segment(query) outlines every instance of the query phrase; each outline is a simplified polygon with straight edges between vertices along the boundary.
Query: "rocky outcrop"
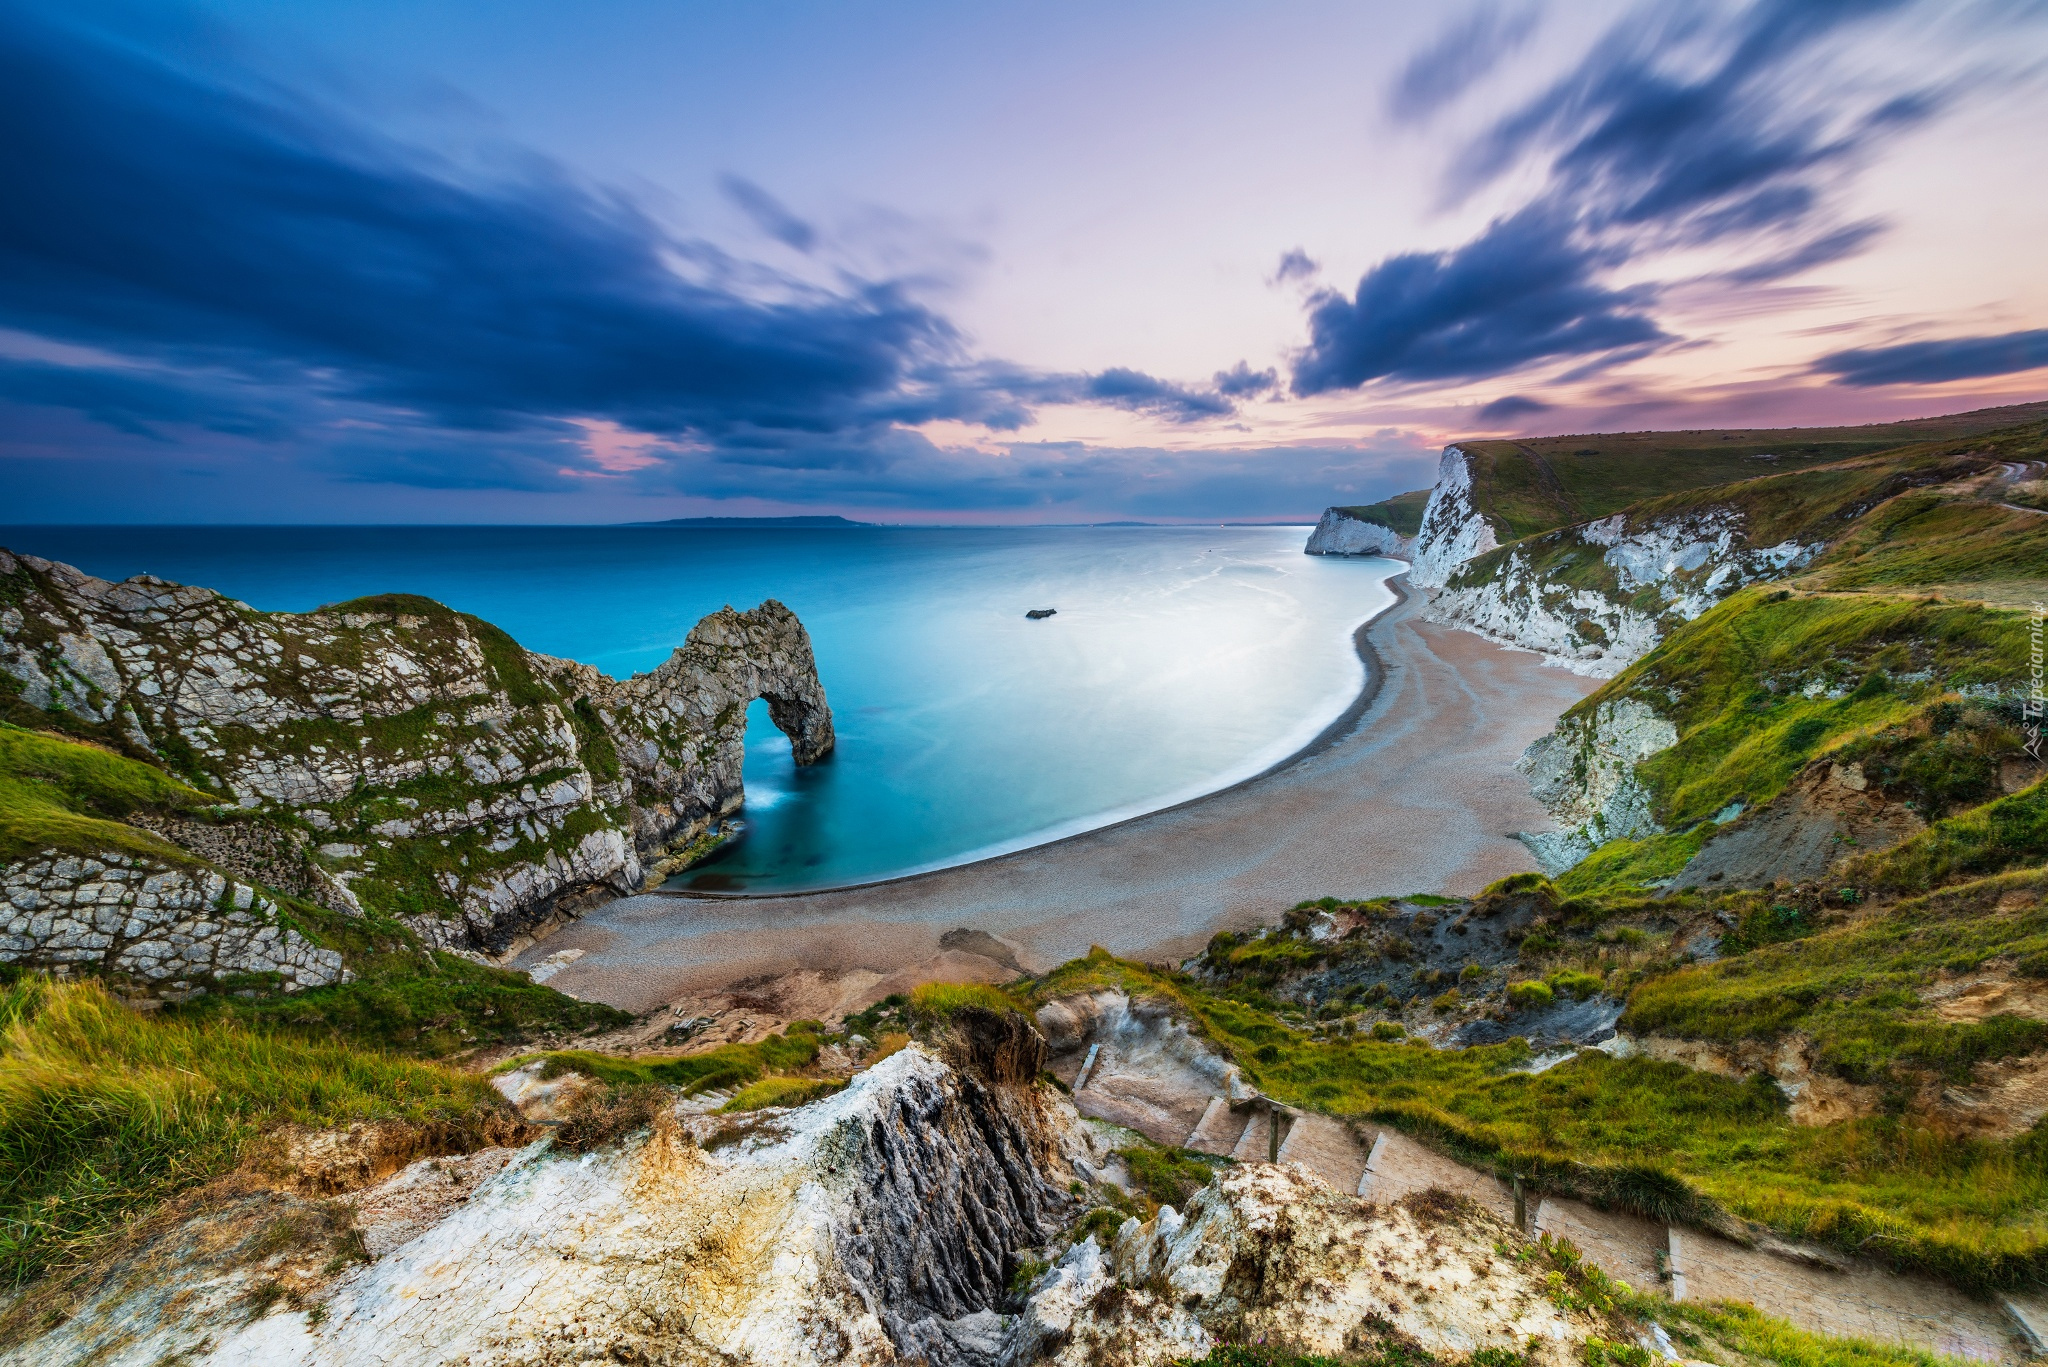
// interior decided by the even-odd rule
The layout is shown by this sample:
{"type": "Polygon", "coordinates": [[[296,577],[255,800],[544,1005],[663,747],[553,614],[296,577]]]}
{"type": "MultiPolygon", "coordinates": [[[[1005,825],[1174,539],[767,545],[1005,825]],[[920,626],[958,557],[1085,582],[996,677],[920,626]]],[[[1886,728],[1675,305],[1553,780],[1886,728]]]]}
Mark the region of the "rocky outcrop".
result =
{"type": "Polygon", "coordinates": [[[348,912],[363,908],[404,918],[435,945],[493,950],[533,923],[664,876],[664,861],[740,806],[746,705],[763,697],[801,764],[816,762],[833,748],[833,726],[805,630],[790,611],[772,600],[746,613],[727,608],[704,619],[661,668],[617,682],[588,666],[529,653],[496,628],[426,599],[392,594],[299,614],[261,612],[211,591],[140,575],[116,585],[44,559],[0,553],[0,704],[33,725],[35,713],[67,713],[70,727],[157,763],[280,832],[303,856],[272,861],[304,872],[305,886],[284,889],[348,912]]]}
{"type": "Polygon", "coordinates": [[[1390,1207],[1334,1192],[1298,1167],[1250,1162],[1227,1170],[1195,1196],[1185,1216],[1165,1206],[1152,1221],[1127,1220],[1106,1257],[1091,1239],[1075,1247],[1037,1286],[1004,1362],[1145,1367],[1201,1358],[1222,1343],[1272,1341],[1306,1354],[1347,1355],[1398,1346],[1458,1359],[1486,1348],[1558,1367],[1580,1361],[1589,1339],[1633,1336],[1564,1291],[1563,1279],[1542,1261],[1514,1256],[1522,1237],[1504,1222],[1439,1190],[1390,1207]]]}
{"type": "Polygon", "coordinates": [[[1493,524],[1475,505],[1469,456],[1456,445],[1445,447],[1440,460],[1438,475],[1413,544],[1410,581],[1420,588],[1442,587],[1460,565],[1499,546],[1493,524]]]}
{"type": "Polygon", "coordinates": [[[1356,515],[1346,508],[1330,507],[1325,510],[1305,546],[1305,553],[1313,555],[1373,555],[1407,559],[1413,554],[1414,540],[1384,525],[1356,515]]]}
{"type": "Polygon", "coordinates": [[[170,996],[223,981],[296,990],[342,982],[350,976],[339,953],[321,947],[279,921],[277,904],[254,889],[206,869],[168,867],[156,861],[111,852],[99,858],[56,855],[20,860],[0,870],[0,914],[8,918],[0,935],[0,962],[65,974],[97,974],[113,981],[146,984],[170,996]]]}
{"type": "Polygon", "coordinates": [[[1560,830],[1519,836],[1546,873],[1554,876],[1576,865],[1609,839],[1637,839],[1662,832],[1652,813],[1649,793],[1636,776],[1635,767],[1642,760],[1677,743],[1677,728],[1647,703],[1635,698],[1625,698],[1567,714],[1553,731],[1530,745],[1515,767],[1529,776],[1531,792],[1549,810],[1560,830]]]}
{"type": "Polygon", "coordinates": [[[1709,507],[1634,522],[1622,514],[1536,537],[1452,570],[1430,605],[1430,619],[1461,626],[1498,641],[1543,653],[1552,662],[1593,677],[1611,677],[1653,649],[1672,626],[1695,619],[1745,584],[1779,577],[1808,563],[1822,547],[1789,541],[1759,548],[1746,543],[1743,514],[1734,508],[1709,507]]]}
{"type": "MultiPolygon", "coordinates": [[[[1011,1328],[999,1311],[1020,1250],[1047,1243],[1074,1212],[1067,1184],[1091,1176],[1087,1135],[1056,1093],[975,1078],[916,1046],[887,1057],[835,1096],[800,1109],[735,1116],[665,1115],[649,1130],[585,1156],[557,1155],[545,1141],[491,1164],[463,1199],[395,1243],[376,1228],[361,1229],[362,1246],[382,1254],[336,1278],[312,1264],[302,1282],[283,1255],[250,1257],[251,1228],[240,1243],[199,1216],[106,1273],[93,1297],[60,1327],[0,1362],[170,1361],[212,1364],[562,1364],[589,1361],[786,1364],[929,1362],[933,1367],[994,1366],[1011,1328]],[[251,1315],[252,1292],[267,1281],[295,1286],[297,1300],[251,1315]]],[[[371,1189],[351,1201],[365,1214],[398,1204],[371,1189]]],[[[410,1168],[391,1185],[429,1187],[410,1168]]]]}

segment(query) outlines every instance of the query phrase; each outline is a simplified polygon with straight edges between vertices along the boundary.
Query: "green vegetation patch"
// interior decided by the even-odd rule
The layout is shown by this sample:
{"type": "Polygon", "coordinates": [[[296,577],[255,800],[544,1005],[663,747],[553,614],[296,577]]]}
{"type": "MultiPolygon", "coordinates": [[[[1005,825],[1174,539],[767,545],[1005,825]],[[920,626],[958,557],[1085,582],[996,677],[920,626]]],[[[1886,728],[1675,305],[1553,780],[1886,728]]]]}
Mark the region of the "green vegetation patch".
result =
{"type": "Polygon", "coordinates": [[[1381,525],[1404,536],[1412,537],[1419,533],[1423,517],[1432,489],[1424,489],[1401,494],[1371,505],[1340,506],[1337,511],[1356,519],[1381,525]]]}
{"type": "Polygon", "coordinates": [[[751,1111],[772,1107],[798,1107],[834,1094],[844,1088],[846,1082],[836,1079],[777,1076],[763,1079],[742,1089],[719,1109],[723,1112],[751,1111]]]}
{"type": "Polygon", "coordinates": [[[126,853],[183,866],[201,863],[191,855],[148,831],[124,824],[124,818],[141,810],[192,811],[215,801],[149,765],[53,734],[0,723],[0,860],[18,860],[50,847],[71,854],[126,853]]]}
{"type": "Polygon", "coordinates": [[[784,1032],[755,1043],[723,1045],[700,1053],[677,1057],[621,1057],[580,1050],[549,1051],[521,1056],[499,1065],[495,1072],[508,1071],[539,1058],[545,1060],[544,1076],[552,1077],[574,1071],[617,1088],[637,1084],[654,1084],[681,1089],[685,1094],[728,1088],[740,1089],[771,1074],[794,1073],[814,1065],[821,1045],[816,1022],[795,1022],[784,1032]]]}
{"type": "Polygon", "coordinates": [[[2048,859],[2048,781],[1940,821],[1889,850],[1861,856],[1842,866],[1842,878],[1865,889],[1894,892],[1923,892],[1964,878],[1989,874],[2048,859]]]}
{"type": "Polygon", "coordinates": [[[44,1272],[79,1265],[119,1227],[170,1197],[231,1170],[257,1135],[282,1122],[326,1128],[370,1119],[469,1125],[502,1106],[484,1078],[366,1050],[247,1028],[235,1022],[153,1019],[131,1012],[94,984],[59,984],[25,976],[0,989],[0,1169],[10,1176],[0,1187],[0,1285],[18,1287],[44,1272]]]}
{"type": "Polygon", "coordinates": [[[1750,588],[1674,633],[1656,650],[1567,713],[1580,716],[1616,699],[1636,696],[1675,723],[1679,743],[1644,760],[1635,770],[1652,794],[1657,817],[1668,827],[1705,821],[1736,800],[1754,807],[1774,796],[1815,756],[1854,738],[1916,724],[1924,709],[1954,704],[1946,690],[1977,684],[2011,685],[2026,657],[2026,619],[2017,613],[1971,604],[1857,595],[1810,595],[1750,588]]]}
{"type": "Polygon", "coordinates": [[[2048,909],[2040,901],[2048,876],[2034,870],[1955,888],[1831,926],[1820,925],[1825,912],[1790,893],[1743,894],[1724,905],[1746,905],[1733,940],[1768,941],[1732,957],[1650,978],[1635,990],[1621,1025],[1632,1032],[1725,1042],[1775,1039],[1797,1032],[1814,1040],[1815,1065],[1853,1082],[1910,1085],[1907,1070],[1928,1070],[1948,1082],[1966,1082],[1975,1064],[2048,1049],[2048,1024],[2005,1013],[1974,1021],[1944,1021],[1926,1004],[1923,994],[1946,976],[1999,966],[2048,976],[2048,909]]]}

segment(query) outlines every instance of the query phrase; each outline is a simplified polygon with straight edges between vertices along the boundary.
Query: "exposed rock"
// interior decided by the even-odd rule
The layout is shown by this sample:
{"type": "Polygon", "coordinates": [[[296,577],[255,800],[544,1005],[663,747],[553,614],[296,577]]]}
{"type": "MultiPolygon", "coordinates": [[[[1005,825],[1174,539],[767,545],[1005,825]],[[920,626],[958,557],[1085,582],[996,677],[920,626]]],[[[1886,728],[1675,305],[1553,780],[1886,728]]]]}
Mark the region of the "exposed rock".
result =
{"type": "Polygon", "coordinates": [[[555,1156],[544,1142],[507,1156],[502,1149],[452,1176],[418,1164],[357,1198],[373,1260],[252,1319],[250,1293],[276,1271],[224,1239],[207,1240],[202,1216],[109,1270],[92,1297],[59,1328],[1,1358],[7,1364],[190,1362],[196,1364],[560,1364],[595,1361],[885,1364],[921,1360],[938,1367],[996,1362],[1007,1330],[998,1312],[1020,1249],[1044,1245],[1071,1215],[1069,1154],[1089,1152],[1074,1113],[1047,1090],[983,1082],[914,1047],[885,1059],[836,1096],[798,1110],[660,1120],[652,1131],[582,1157],[555,1156]],[[410,1199],[424,1216],[392,1230],[410,1199]]]}
{"type": "Polygon", "coordinates": [[[1005,1362],[1144,1367],[1204,1356],[1219,1342],[1266,1340],[1318,1355],[1359,1352],[1391,1341],[1458,1358],[1492,1347],[1549,1367],[1578,1363],[1588,1339],[1618,1337],[1627,1332],[1582,1309],[1564,1310],[1553,1300],[1547,1267],[1511,1256],[1521,1237],[1495,1216],[1437,1192],[1387,1207],[1333,1192],[1301,1168],[1289,1165],[1246,1164],[1226,1171],[1194,1197],[1185,1218],[1168,1206],[1153,1221],[1127,1221],[1106,1259],[1090,1240],[1076,1247],[1036,1288],[1005,1362]]]}
{"type": "Polygon", "coordinates": [[[1555,663],[1592,677],[1612,677],[1655,647],[1672,625],[1693,620],[1747,583],[1776,578],[1808,563],[1821,547],[1789,541],[1761,548],[1747,544],[1742,513],[1730,507],[1708,507],[1635,522],[1620,514],[1533,538],[1498,556],[1448,572],[1429,612],[1432,620],[1463,626],[1496,640],[1540,652],[1555,663]]]}
{"type": "Polygon", "coordinates": [[[1379,523],[1355,516],[1346,508],[1332,507],[1325,510],[1305,546],[1305,553],[1313,555],[1376,555],[1406,559],[1413,555],[1415,540],[1379,523]]]}
{"type": "Polygon", "coordinates": [[[1499,544],[1492,523],[1474,507],[1469,459],[1461,447],[1447,446],[1440,459],[1439,471],[1412,547],[1411,583],[1424,588],[1440,588],[1462,563],[1496,548],[1499,544]]]}
{"type": "Polygon", "coordinates": [[[363,905],[407,918],[429,941],[451,949],[499,949],[525,926],[640,887],[673,849],[688,845],[741,805],[745,708],[762,697],[801,765],[817,762],[834,746],[833,725],[804,628],[774,600],[743,614],[728,607],[703,619],[662,667],[620,682],[589,666],[528,653],[495,628],[424,599],[387,595],[302,614],[264,613],[210,591],[141,575],[116,585],[44,559],[0,553],[0,581],[13,605],[0,614],[0,705],[66,712],[101,727],[105,741],[157,759],[192,784],[256,815],[322,833],[311,853],[244,836],[232,851],[203,823],[158,821],[152,828],[239,875],[348,911],[363,905]]]}
{"type": "Polygon", "coordinates": [[[1812,1040],[1802,1034],[1766,1040],[1745,1040],[1733,1043],[1650,1036],[1630,1040],[1632,1047],[1649,1057],[1724,1076],[1742,1078],[1758,1073],[1769,1073],[1789,1100],[1788,1118],[1797,1125],[1820,1125],[1876,1114],[1881,1098],[1881,1088],[1849,1082],[1826,1071],[1815,1071],[1812,1040]]]}
{"type": "Polygon", "coordinates": [[[1531,744],[1515,766],[1529,776],[1532,794],[1549,810],[1561,830],[1520,836],[1545,872],[1553,876],[1576,865],[1609,839],[1638,839],[1662,832],[1650,810],[1650,796],[1635,775],[1635,766],[1643,759],[1678,742],[1677,728],[1641,699],[1623,698],[1565,716],[1554,731],[1531,744]]]}
{"type": "Polygon", "coordinates": [[[1835,862],[1853,855],[1886,849],[1926,828],[1926,822],[1903,802],[1891,800],[1868,782],[1859,765],[1844,766],[1824,759],[1815,761],[1770,802],[1713,834],[1673,880],[1677,887],[1760,887],[1772,882],[1804,882],[1825,878],[1835,862]]]}
{"type": "Polygon", "coordinates": [[[70,974],[94,974],[175,994],[230,978],[266,979],[290,991],[348,980],[340,953],[319,946],[278,921],[276,904],[256,890],[205,868],[179,868],[138,856],[110,852],[95,858],[49,852],[0,868],[0,914],[7,917],[0,935],[0,962],[70,974]]]}

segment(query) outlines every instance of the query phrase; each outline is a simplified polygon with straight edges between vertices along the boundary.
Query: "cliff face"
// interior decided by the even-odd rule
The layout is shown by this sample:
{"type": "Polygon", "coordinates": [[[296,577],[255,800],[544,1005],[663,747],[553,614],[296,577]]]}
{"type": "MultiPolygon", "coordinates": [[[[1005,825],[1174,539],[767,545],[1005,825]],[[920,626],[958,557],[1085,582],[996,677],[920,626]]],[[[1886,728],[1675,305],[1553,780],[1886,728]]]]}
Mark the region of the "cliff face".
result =
{"type": "Polygon", "coordinates": [[[1695,619],[1745,584],[1782,575],[1808,564],[1823,546],[1790,540],[1763,547],[1750,544],[1741,509],[1709,506],[1658,516],[1615,516],[1542,535],[1455,566],[1429,608],[1431,619],[1465,627],[1496,640],[1540,652],[1554,662],[1591,677],[1611,677],[1653,649],[1673,625],[1695,619]]]}
{"type": "Polygon", "coordinates": [[[1423,516],[1422,525],[1414,543],[1411,582],[1419,587],[1434,588],[1442,586],[1459,565],[1498,546],[1493,523],[1475,506],[1469,459],[1459,446],[1447,446],[1442,454],[1437,478],[1423,516]]]}
{"type": "Polygon", "coordinates": [[[1344,508],[1332,507],[1325,510],[1305,547],[1305,553],[1313,555],[1380,555],[1406,559],[1412,555],[1414,540],[1382,524],[1355,516],[1344,508]]]}
{"type": "Polygon", "coordinates": [[[974,1076],[915,1046],[879,1062],[836,1096],[797,1110],[733,1115],[663,1114],[653,1128],[587,1155],[553,1153],[547,1141],[492,1156],[487,1179],[452,1195],[432,1159],[348,1200],[370,1261],[336,1275],[323,1244],[305,1263],[247,1252],[268,1227],[311,1220],[316,1203],[281,1194],[254,1219],[219,1201],[115,1268],[65,1325],[0,1362],[120,1361],[267,1364],[730,1362],[779,1365],[923,1361],[939,1367],[995,1363],[1007,1329],[998,1311],[1021,1251],[1050,1241],[1075,1211],[1067,1184],[1094,1175],[1079,1119],[1050,1090],[974,1076]],[[249,1292],[266,1279],[298,1287],[297,1306],[251,1315],[249,1292]]]}
{"type": "MultiPolygon", "coordinates": [[[[529,925],[585,900],[639,890],[671,855],[739,806],[746,704],[763,696],[801,763],[814,763],[833,748],[833,728],[806,632],[781,603],[707,616],[662,667],[620,682],[588,667],[527,652],[499,629],[423,598],[384,595],[301,614],[261,612],[211,591],[140,576],[115,585],[50,561],[0,552],[0,705],[11,720],[78,733],[157,764],[271,829],[232,866],[252,881],[353,913],[367,908],[406,919],[430,942],[452,949],[496,949],[529,925]]],[[[161,821],[152,829],[215,868],[227,854],[204,847],[210,826],[161,821]]]]}
{"type": "Polygon", "coordinates": [[[1546,874],[1554,876],[1577,864],[1610,839],[1637,839],[1662,832],[1651,811],[1650,796],[1634,772],[1638,762],[1678,742],[1675,725],[1639,699],[1623,698],[1563,719],[1554,731],[1530,745],[1516,767],[1529,776],[1531,792],[1549,810],[1560,830],[1520,836],[1546,874]]]}

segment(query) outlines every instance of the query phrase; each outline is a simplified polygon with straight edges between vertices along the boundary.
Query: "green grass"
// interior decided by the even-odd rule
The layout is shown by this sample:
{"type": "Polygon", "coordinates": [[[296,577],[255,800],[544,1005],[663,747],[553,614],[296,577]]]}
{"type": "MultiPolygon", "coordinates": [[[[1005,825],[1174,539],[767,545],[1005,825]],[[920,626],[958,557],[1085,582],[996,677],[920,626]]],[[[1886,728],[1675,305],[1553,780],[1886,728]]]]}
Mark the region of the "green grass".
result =
{"type": "MultiPolygon", "coordinates": [[[[1656,650],[1570,710],[1579,716],[1615,699],[1637,696],[1675,723],[1680,740],[1637,766],[1637,775],[1651,791],[1657,818],[1670,827],[1705,820],[1736,800],[1754,808],[1778,793],[1811,758],[1851,739],[1914,724],[1927,709],[1943,704],[1946,689],[1971,683],[2013,683],[2026,657],[2026,618],[2018,613],[1972,604],[1854,595],[1809,595],[1754,588],[1739,593],[1673,634],[1656,650]],[[1813,684],[1850,690],[1839,700],[1801,695],[1813,684]],[[1891,682],[1914,672],[1933,675],[1925,684],[1891,682]]],[[[1657,856],[1667,865],[1675,850],[1657,856]]]]}
{"type": "Polygon", "coordinates": [[[2039,903],[2048,875],[2031,871],[1950,889],[1828,926],[1827,913],[1802,907],[1788,895],[1752,894],[1728,901],[1752,904],[1740,925],[1790,912],[1791,925],[1803,931],[1711,964],[1683,967],[1637,986],[1621,1025],[1630,1032],[1719,1041],[1771,1040],[1797,1032],[1813,1039],[1817,1066],[1853,1082],[1911,1084],[1910,1072],[1925,1070],[1948,1082],[1964,1082],[1976,1063],[2028,1054],[2048,1047],[2048,1023],[2001,1014],[1979,1022],[1944,1022],[1922,1003],[1921,994],[1949,975],[1979,971],[1996,960],[2017,961],[2028,972],[2048,975],[2048,908],[2039,903]]]}
{"type": "Polygon", "coordinates": [[[229,1020],[249,1028],[434,1058],[499,1043],[522,1041],[541,1033],[576,1035],[623,1025],[631,1016],[601,1003],[583,1002],[530,981],[526,975],[479,964],[457,956],[421,950],[405,928],[386,922],[357,920],[300,906],[285,909],[283,919],[322,943],[340,949],[356,978],[344,984],[248,999],[217,992],[165,1009],[170,1016],[194,1021],[229,1020]]]}
{"type": "Polygon", "coordinates": [[[42,1273],[79,1264],[122,1225],[166,1199],[233,1169],[252,1140],[279,1122],[332,1126],[377,1119],[456,1123],[499,1104],[484,1078],[345,1045],[307,1041],[222,1021],[153,1020],[122,1007],[95,984],[64,985],[26,976],[0,990],[0,1168],[9,1178],[0,1188],[0,1285],[19,1286],[42,1273]]]}
{"type": "Polygon", "coordinates": [[[906,1009],[909,1019],[920,1026],[933,1026],[948,1020],[963,1010],[971,1008],[1002,1014],[1018,1011],[1020,1004],[1016,998],[1001,988],[984,984],[929,983],[915,987],[908,996],[906,1009]]]}
{"type": "Polygon", "coordinates": [[[1591,1052],[1537,1075],[1511,1070],[1530,1056],[1522,1042],[1452,1051],[1362,1037],[1318,1043],[1268,1011],[1209,993],[1193,980],[1098,955],[1064,965],[1030,987],[1033,1001],[1110,984],[1172,1000],[1266,1092],[1286,1103],[1394,1125],[1483,1166],[1522,1171],[1544,1187],[1667,1220],[1709,1221],[1716,1206],[1768,1224],[1786,1235],[1834,1244],[1972,1286],[2013,1285],[2048,1273],[2048,1146],[2031,1137],[2007,1143],[1961,1140],[1907,1117],[1885,1115],[1823,1127],[1793,1126],[1775,1085],[1740,1081],[1641,1058],[1622,1060],[1591,1052]]]}
{"type": "Polygon", "coordinates": [[[1796,473],[1815,466],[1863,458],[1914,444],[1949,444],[2048,417],[2048,405],[2028,404],[1897,423],[1851,427],[1614,433],[1457,442],[1473,458],[1476,504],[1513,540],[1617,512],[1631,504],[1779,472],[1796,473]],[[1754,459],[1765,454],[1778,456],[1775,462],[1754,459]]]}
{"type": "Polygon", "coordinates": [[[836,1093],[845,1086],[845,1082],[833,1079],[777,1076],[762,1079],[742,1089],[720,1108],[721,1112],[742,1112],[774,1107],[797,1107],[836,1093]]]}
{"type": "Polygon", "coordinates": [[[1354,518],[1386,527],[1404,536],[1413,537],[1419,532],[1423,515],[1432,490],[1423,489],[1397,495],[1374,504],[1341,506],[1336,510],[1354,518]]]}
{"type": "Polygon", "coordinates": [[[74,855],[117,851],[189,867],[199,860],[150,832],[123,823],[123,817],[149,808],[184,812],[209,805],[215,800],[149,765],[50,733],[0,723],[0,860],[18,860],[50,847],[74,855]]]}
{"type": "Polygon", "coordinates": [[[1981,876],[2048,860],[2048,784],[2038,783],[2025,790],[1944,819],[1889,850],[1860,856],[1843,866],[1843,879],[1879,892],[1922,892],[1966,878],[1981,876]]]}
{"type": "Polygon", "coordinates": [[[495,1071],[506,1071],[537,1059],[545,1060],[545,1075],[554,1076],[574,1071],[616,1088],[650,1084],[679,1088],[687,1094],[723,1088],[742,1088],[772,1074],[793,1073],[814,1064],[820,1047],[816,1023],[796,1021],[785,1032],[751,1044],[727,1044],[701,1053],[677,1057],[621,1057],[580,1050],[547,1051],[515,1058],[499,1065],[495,1071]]]}

